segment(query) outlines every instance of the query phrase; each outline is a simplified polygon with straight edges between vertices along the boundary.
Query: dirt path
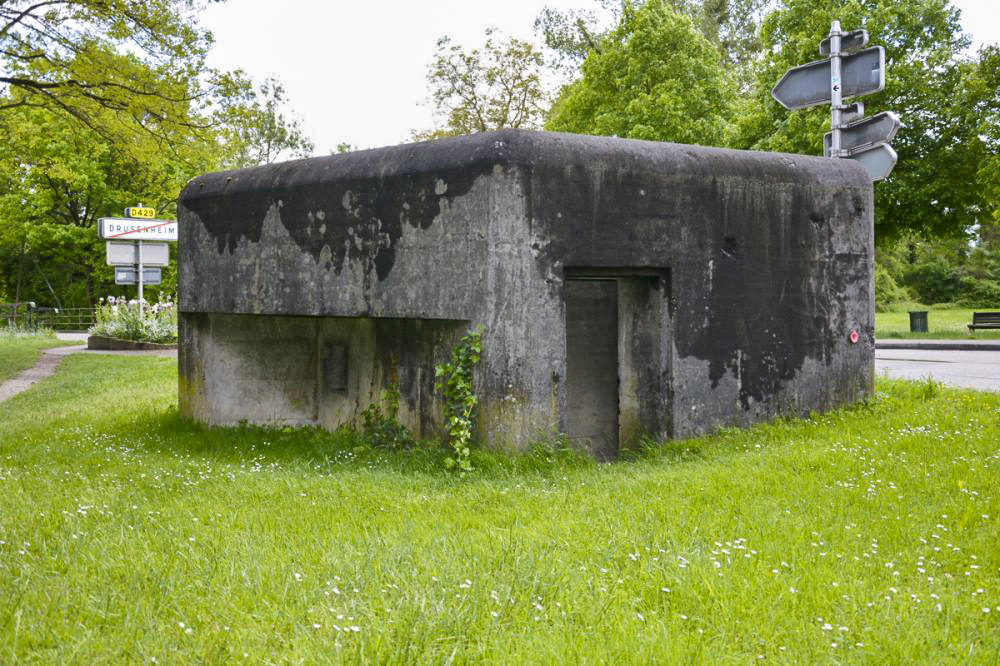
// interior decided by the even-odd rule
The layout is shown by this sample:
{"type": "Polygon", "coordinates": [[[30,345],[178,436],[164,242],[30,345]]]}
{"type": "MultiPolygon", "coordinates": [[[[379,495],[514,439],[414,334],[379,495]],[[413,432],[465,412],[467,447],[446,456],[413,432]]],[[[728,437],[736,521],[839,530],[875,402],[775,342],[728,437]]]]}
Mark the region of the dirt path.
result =
{"type": "Polygon", "coordinates": [[[63,355],[49,353],[50,350],[45,350],[37,363],[33,367],[23,371],[16,377],[0,384],[0,403],[17,394],[26,390],[39,381],[53,374],[58,364],[62,359],[63,355]]]}
{"type": "Polygon", "coordinates": [[[42,355],[38,362],[32,367],[23,371],[16,377],[0,384],[0,403],[26,390],[43,379],[52,375],[60,362],[66,355],[73,353],[105,354],[135,356],[153,356],[176,357],[176,350],[136,351],[108,351],[88,350],[85,345],[80,345],[60,347],[42,350],[42,355]]]}

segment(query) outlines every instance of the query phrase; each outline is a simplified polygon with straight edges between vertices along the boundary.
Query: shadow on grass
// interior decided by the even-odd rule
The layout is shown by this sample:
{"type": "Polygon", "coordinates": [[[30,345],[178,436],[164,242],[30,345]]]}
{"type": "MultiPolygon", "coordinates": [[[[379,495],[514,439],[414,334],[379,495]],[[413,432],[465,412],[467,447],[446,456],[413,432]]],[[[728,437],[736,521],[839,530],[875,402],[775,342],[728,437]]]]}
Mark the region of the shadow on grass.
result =
{"type": "MultiPolygon", "coordinates": [[[[336,470],[372,469],[458,479],[460,475],[446,469],[445,460],[451,453],[450,448],[437,439],[424,439],[405,449],[373,448],[358,431],[346,425],[332,432],[317,426],[276,427],[247,424],[232,426],[208,426],[180,415],[174,407],[165,412],[144,417],[140,422],[132,421],[118,430],[121,436],[135,435],[137,427],[148,437],[149,450],[166,454],[195,457],[208,457],[231,464],[286,465],[312,468],[326,473],[336,470]]],[[[571,469],[593,468],[597,463],[584,453],[565,446],[560,438],[539,441],[527,451],[519,453],[504,453],[477,448],[472,451],[473,475],[482,474],[493,476],[537,474],[547,476],[563,473],[571,469]]]]}
{"type": "MultiPolygon", "coordinates": [[[[922,406],[962,391],[946,388],[932,380],[921,382],[879,379],[876,394],[864,401],[822,414],[816,412],[804,417],[782,417],[746,428],[726,427],[708,435],[688,439],[662,440],[646,437],[620,455],[616,463],[598,463],[559,434],[542,437],[528,450],[520,453],[497,452],[479,448],[472,450],[473,477],[535,476],[547,478],[576,470],[593,470],[599,467],[623,469],[631,465],[674,464],[712,461],[778,447],[813,438],[829,438],[841,427],[878,429],[884,419],[907,410],[916,414],[922,406]]],[[[427,475],[444,479],[460,479],[459,475],[444,468],[450,449],[438,440],[422,440],[404,450],[372,447],[356,429],[344,426],[332,432],[319,427],[273,427],[245,424],[227,427],[204,425],[182,416],[172,407],[164,412],[136,417],[120,424],[117,435],[145,440],[149,451],[189,457],[208,457],[231,464],[298,466],[322,472],[368,470],[427,475]]]]}

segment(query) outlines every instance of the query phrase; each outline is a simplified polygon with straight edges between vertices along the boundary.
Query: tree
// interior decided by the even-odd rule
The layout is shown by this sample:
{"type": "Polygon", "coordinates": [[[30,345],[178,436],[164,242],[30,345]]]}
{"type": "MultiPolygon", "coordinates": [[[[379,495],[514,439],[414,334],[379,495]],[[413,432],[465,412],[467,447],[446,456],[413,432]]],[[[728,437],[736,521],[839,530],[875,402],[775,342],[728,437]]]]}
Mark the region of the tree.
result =
{"type": "Polygon", "coordinates": [[[719,52],[699,31],[688,16],[679,14],[657,0],[650,0],[641,6],[625,5],[619,25],[587,57],[582,66],[583,77],[564,88],[546,124],[550,130],[722,146],[727,140],[735,85],[722,66],[719,52]]]}
{"type": "MultiPolygon", "coordinates": [[[[965,89],[968,97],[961,102],[969,114],[979,121],[980,137],[987,145],[986,150],[987,154],[983,161],[978,174],[979,180],[983,187],[987,210],[996,229],[986,231],[986,235],[997,242],[1000,228],[1000,45],[992,45],[985,48],[980,52],[976,65],[968,71],[965,89]]],[[[980,220],[983,227],[989,223],[984,220],[980,220]]],[[[1000,242],[994,246],[1000,249],[1000,242]]]]}
{"type": "MultiPolygon", "coordinates": [[[[659,0],[657,5],[689,16],[705,38],[718,49],[723,60],[739,81],[741,89],[747,89],[752,81],[753,67],[759,57],[761,47],[758,35],[759,27],[768,8],[772,4],[770,0],[659,0]]],[[[563,11],[547,6],[542,9],[534,23],[535,30],[543,36],[545,45],[555,53],[554,60],[564,69],[577,69],[591,51],[601,52],[603,41],[620,22],[623,14],[636,6],[634,0],[594,0],[592,8],[563,11]]]]}
{"type": "Polygon", "coordinates": [[[486,29],[484,46],[467,51],[447,36],[438,39],[436,55],[428,67],[426,78],[431,91],[430,98],[440,123],[438,129],[414,134],[415,138],[435,138],[508,128],[537,128],[541,126],[546,106],[546,95],[541,77],[544,63],[541,53],[529,42],[510,37],[503,37],[493,29],[486,29]]]}
{"type": "Polygon", "coordinates": [[[284,108],[288,102],[282,82],[274,78],[269,78],[255,86],[240,70],[219,77],[224,94],[220,96],[219,107],[214,119],[219,128],[223,155],[222,166],[229,168],[241,168],[272,163],[283,158],[307,157],[314,149],[314,145],[303,133],[300,120],[284,108]]]}
{"type": "Polygon", "coordinates": [[[863,98],[868,116],[886,109],[898,112],[904,125],[892,143],[900,158],[890,178],[876,185],[876,240],[883,245],[911,229],[927,236],[960,234],[982,221],[983,213],[989,206],[980,177],[984,162],[995,151],[996,135],[983,134],[982,108],[996,106],[996,88],[970,86],[976,67],[960,55],[968,43],[960,31],[959,14],[946,0],[784,0],[764,21],[761,35],[764,56],[759,66],[754,94],[740,111],[736,143],[738,147],[822,155],[822,135],[829,130],[829,106],[789,112],[771,98],[770,90],[788,67],[817,59],[817,43],[828,34],[832,19],[839,19],[845,29],[866,28],[873,44],[885,46],[887,59],[887,84],[885,92],[863,98]]]}
{"type": "Polygon", "coordinates": [[[205,70],[204,59],[211,41],[211,34],[197,28],[190,13],[199,5],[193,0],[4,0],[0,5],[0,105],[0,112],[20,107],[44,108],[67,114],[94,131],[109,136],[122,127],[166,138],[176,126],[199,129],[199,117],[188,107],[206,98],[207,92],[200,89],[198,78],[205,70]],[[115,112],[110,117],[101,111],[115,112]]]}
{"type": "Polygon", "coordinates": [[[103,243],[96,237],[96,219],[103,216],[120,216],[124,206],[141,202],[158,209],[164,217],[173,215],[177,193],[192,174],[190,165],[209,169],[215,158],[204,144],[193,144],[183,163],[155,149],[155,141],[126,149],[64,116],[44,109],[21,108],[0,117],[0,125],[7,140],[0,147],[0,282],[15,300],[32,300],[67,307],[93,306],[104,287],[112,282],[112,275],[104,260],[103,243]]]}

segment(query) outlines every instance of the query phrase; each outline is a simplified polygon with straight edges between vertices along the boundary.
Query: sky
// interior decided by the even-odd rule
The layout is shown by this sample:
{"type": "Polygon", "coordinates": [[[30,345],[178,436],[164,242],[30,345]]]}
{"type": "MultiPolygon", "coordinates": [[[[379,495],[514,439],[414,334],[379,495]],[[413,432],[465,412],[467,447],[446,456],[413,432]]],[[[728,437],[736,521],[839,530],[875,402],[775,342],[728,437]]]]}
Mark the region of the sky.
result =
{"type": "MultiPolygon", "coordinates": [[[[202,24],[213,32],[216,41],[208,60],[212,66],[222,69],[240,68],[258,80],[274,75],[284,83],[291,105],[316,147],[315,154],[326,154],[343,142],[360,149],[395,144],[409,140],[412,131],[432,128],[434,119],[427,101],[425,74],[438,38],[446,34],[471,47],[481,42],[484,29],[493,26],[510,35],[537,41],[532,23],[544,5],[560,8],[583,7],[597,4],[584,0],[334,0],[233,0],[211,6],[202,13],[202,24]]],[[[975,48],[984,43],[1000,42],[1000,0],[952,0],[962,11],[963,29],[972,36],[975,48]]]]}

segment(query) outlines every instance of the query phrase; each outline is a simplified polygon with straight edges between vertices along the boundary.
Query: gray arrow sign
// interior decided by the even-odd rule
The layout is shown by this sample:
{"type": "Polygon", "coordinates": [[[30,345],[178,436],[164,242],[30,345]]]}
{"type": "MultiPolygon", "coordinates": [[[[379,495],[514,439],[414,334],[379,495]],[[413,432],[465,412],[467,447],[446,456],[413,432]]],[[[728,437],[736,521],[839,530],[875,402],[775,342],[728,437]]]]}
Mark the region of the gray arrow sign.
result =
{"type": "MultiPolygon", "coordinates": [[[[893,112],[882,112],[871,117],[852,123],[841,128],[841,149],[847,151],[848,156],[874,144],[883,142],[887,143],[894,137],[901,125],[898,115],[893,112]]],[[[824,156],[829,157],[832,141],[832,132],[824,134],[824,156]]]]}
{"type": "Polygon", "coordinates": [[[888,144],[880,143],[857,151],[847,158],[857,161],[868,171],[870,178],[874,181],[882,180],[890,174],[897,160],[897,154],[888,144]]]}
{"type": "MultiPolygon", "coordinates": [[[[867,45],[869,37],[867,31],[863,29],[852,31],[852,32],[841,34],[841,53],[848,53],[860,50],[867,45]]],[[[826,57],[831,55],[831,38],[827,36],[821,43],[819,49],[822,56],[826,57]]]]}
{"type": "MultiPolygon", "coordinates": [[[[819,60],[789,69],[772,91],[772,97],[788,109],[804,108],[831,102],[831,86],[837,83],[831,81],[831,65],[829,60],[819,60]]],[[[841,89],[843,99],[879,92],[885,88],[885,54],[883,46],[875,46],[841,58],[841,89]]]]}

